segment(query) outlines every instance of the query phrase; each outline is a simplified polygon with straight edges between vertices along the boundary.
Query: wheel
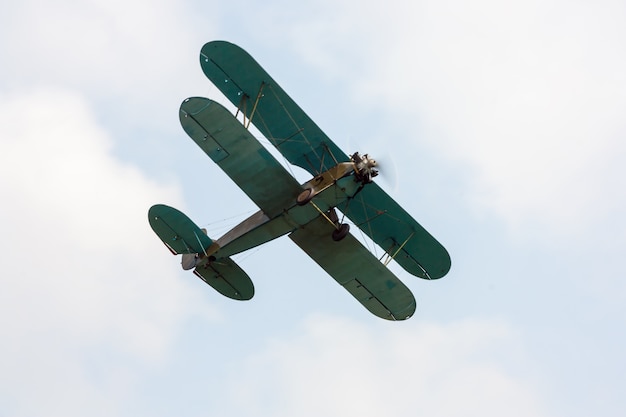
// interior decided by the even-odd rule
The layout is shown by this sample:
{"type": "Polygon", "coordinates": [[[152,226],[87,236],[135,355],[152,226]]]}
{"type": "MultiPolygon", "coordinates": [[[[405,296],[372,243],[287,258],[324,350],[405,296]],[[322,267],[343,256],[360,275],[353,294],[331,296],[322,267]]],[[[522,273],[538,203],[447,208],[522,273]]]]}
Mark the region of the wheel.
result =
{"type": "Polygon", "coordinates": [[[297,204],[301,206],[305,205],[309,202],[310,202],[313,197],[313,193],[312,189],[308,188],[307,188],[298,195],[296,199],[297,204]]]}
{"type": "Polygon", "coordinates": [[[349,224],[340,224],[338,229],[335,229],[332,234],[332,237],[334,241],[339,241],[343,239],[348,235],[350,228],[349,224]]]}

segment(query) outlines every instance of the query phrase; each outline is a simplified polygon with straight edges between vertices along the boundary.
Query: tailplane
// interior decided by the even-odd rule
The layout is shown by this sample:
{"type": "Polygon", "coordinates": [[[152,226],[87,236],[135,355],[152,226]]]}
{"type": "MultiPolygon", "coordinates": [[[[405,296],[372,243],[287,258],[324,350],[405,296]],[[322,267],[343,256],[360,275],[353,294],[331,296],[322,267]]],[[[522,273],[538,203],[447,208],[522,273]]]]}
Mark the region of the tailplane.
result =
{"type": "Polygon", "coordinates": [[[208,257],[210,252],[215,252],[220,247],[207,236],[206,231],[203,231],[184,214],[175,208],[160,204],[151,207],[148,213],[149,222],[153,230],[173,254],[203,254],[208,257]]]}
{"type": "Polygon", "coordinates": [[[227,257],[220,258],[216,253],[219,249],[219,245],[208,237],[206,230],[200,228],[184,214],[175,208],[160,204],[151,207],[148,213],[150,226],[174,256],[182,254],[181,264],[183,269],[188,270],[194,269],[194,274],[226,297],[239,300],[250,300],[254,294],[254,286],[248,275],[231,259],[227,257]]]}

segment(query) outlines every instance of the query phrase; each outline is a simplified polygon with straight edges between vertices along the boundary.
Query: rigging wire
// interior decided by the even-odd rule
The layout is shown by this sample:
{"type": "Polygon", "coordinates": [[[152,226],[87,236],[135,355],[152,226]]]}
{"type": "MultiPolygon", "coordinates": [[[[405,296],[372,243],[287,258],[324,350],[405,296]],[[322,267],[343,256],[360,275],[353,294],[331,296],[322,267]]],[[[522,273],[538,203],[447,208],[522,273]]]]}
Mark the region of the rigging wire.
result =
{"type": "MultiPolygon", "coordinates": [[[[273,143],[264,136],[261,134],[260,138],[256,135],[253,135],[258,141],[264,145],[268,151],[272,150],[276,150],[276,149],[273,143]],[[273,146],[270,148],[266,146],[268,144],[273,146]]],[[[288,170],[292,177],[296,177],[294,172],[293,170],[293,166],[282,153],[283,152],[278,152],[280,155],[284,163],[282,165],[288,170]]]]}
{"type": "Polygon", "coordinates": [[[261,246],[257,246],[257,247],[240,253],[232,256],[235,258],[238,263],[242,263],[249,258],[254,255],[261,250],[261,246]]]}
{"type": "Polygon", "coordinates": [[[209,235],[218,233],[222,231],[227,231],[231,228],[239,223],[243,219],[248,217],[257,211],[257,209],[249,210],[248,211],[239,213],[225,218],[202,224],[202,227],[204,227],[209,235]]]}

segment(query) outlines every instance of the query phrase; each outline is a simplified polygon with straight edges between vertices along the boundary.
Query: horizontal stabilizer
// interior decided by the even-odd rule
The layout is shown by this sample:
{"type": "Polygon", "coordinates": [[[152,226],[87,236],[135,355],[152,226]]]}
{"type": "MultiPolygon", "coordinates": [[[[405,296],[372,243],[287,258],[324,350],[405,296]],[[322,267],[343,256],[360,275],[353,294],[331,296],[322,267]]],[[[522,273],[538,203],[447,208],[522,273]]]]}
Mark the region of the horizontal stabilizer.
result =
{"type": "Polygon", "coordinates": [[[233,261],[229,258],[221,258],[217,260],[198,267],[194,270],[194,274],[211,286],[221,294],[232,299],[239,300],[248,300],[252,298],[254,294],[254,287],[252,282],[248,275],[233,261]]]}
{"type": "Polygon", "coordinates": [[[184,214],[176,209],[168,206],[159,204],[151,207],[148,214],[150,226],[157,235],[174,254],[201,254],[206,252],[213,242],[199,227],[184,214]]]}

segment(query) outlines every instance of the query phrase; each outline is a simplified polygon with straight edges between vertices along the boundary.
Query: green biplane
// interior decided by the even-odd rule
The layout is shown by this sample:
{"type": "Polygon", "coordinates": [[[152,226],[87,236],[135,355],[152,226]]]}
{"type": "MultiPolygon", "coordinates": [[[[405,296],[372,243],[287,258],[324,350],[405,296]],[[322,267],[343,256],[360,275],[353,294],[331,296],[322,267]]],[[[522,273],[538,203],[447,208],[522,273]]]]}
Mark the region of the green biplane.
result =
{"type": "Polygon", "coordinates": [[[184,214],[170,206],[156,205],[149,209],[149,221],[152,228],[173,254],[182,254],[182,265],[225,296],[239,300],[252,299],[255,288],[248,276],[230,257],[286,234],[294,242],[374,315],[389,320],[405,320],[413,315],[416,305],[412,292],[386,267],[392,259],[414,276],[430,280],[443,277],[450,270],[450,258],[445,248],[373,181],[377,174],[376,161],[366,155],[354,154],[349,156],[339,149],[248,53],[237,46],[221,40],[204,44],[200,56],[201,67],[205,74],[236,107],[236,114],[208,98],[193,97],[182,101],[179,114],[183,129],[197,144],[261,209],[218,239],[213,240],[184,214]],[[289,162],[307,170],[313,177],[301,185],[248,130],[251,123],[268,139],[289,162]],[[379,259],[349,233],[349,225],[343,222],[345,215],[386,253],[379,259]]]}

